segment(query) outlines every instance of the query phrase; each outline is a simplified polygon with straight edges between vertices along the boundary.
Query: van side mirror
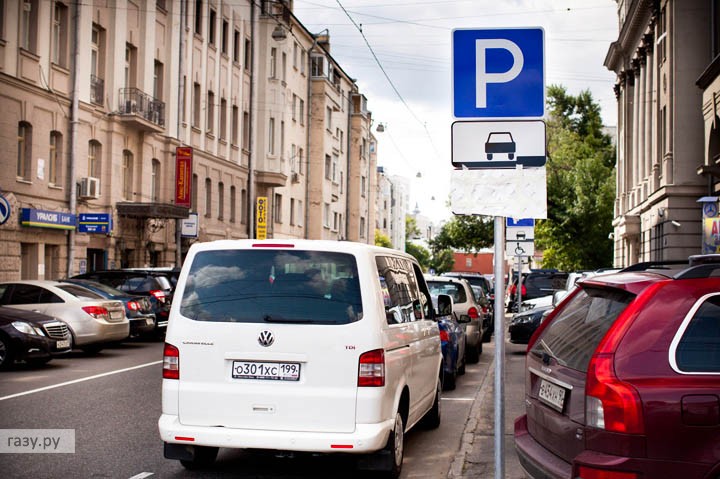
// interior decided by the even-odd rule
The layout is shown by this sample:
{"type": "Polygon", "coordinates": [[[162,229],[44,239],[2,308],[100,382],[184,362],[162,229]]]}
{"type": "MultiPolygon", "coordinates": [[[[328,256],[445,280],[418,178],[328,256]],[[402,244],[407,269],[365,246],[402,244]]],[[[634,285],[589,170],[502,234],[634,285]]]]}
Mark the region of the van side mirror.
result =
{"type": "Polygon", "coordinates": [[[447,316],[452,315],[453,311],[453,300],[451,296],[444,294],[440,294],[437,298],[437,314],[440,316],[447,316]]]}

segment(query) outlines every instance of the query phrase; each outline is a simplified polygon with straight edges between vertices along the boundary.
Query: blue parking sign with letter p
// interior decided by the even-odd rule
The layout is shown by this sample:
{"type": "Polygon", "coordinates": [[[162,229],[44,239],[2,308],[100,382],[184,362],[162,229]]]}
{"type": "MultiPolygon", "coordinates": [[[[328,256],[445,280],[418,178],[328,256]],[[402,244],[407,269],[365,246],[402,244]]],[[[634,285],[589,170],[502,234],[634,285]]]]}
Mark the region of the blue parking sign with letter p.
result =
{"type": "Polygon", "coordinates": [[[453,113],[456,118],[539,118],[544,115],[545,103],[544,40],[544,32],[542,28],[525,28],[453,30],[453,113]]]}

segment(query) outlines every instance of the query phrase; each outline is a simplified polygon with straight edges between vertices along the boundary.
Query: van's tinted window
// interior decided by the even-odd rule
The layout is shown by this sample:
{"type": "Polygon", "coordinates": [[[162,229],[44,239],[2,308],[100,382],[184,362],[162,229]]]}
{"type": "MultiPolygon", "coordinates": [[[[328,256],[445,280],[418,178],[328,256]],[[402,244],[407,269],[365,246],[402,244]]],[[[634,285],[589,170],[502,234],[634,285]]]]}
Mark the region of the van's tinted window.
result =
{"type": "Polygon", "coordinates": [[[676,349],[676,363],[683,372],[714,373],[720,372],[720,295],[715,295],[706,300],[696,311],[676,349]]]}
{"type": "Polygon", "coordinates": [[[633,299],[634,295],[618,290],[588,287],[579,292],[558,314],[533,347],[531,353],[539,357],[547,354],[555,358],[561,364],[585,372],[592,355],[607,331],[619,315],[633,299]]]}
{"type": "Polygon", "coordinates": [[[195,320],[233,322],[271,322],[321,324],[344,324],[362,319],[362,308],[356,261],[351,254],[317,251],[275,250],[220,250],[200,252],[194,258],[184,290],[180,308],[181,314],[195,320]]]}
{"type": "Polygon", "coordinates": [[[381,288],[385,303],[386,319],[389,324],[404,323],[422,319],[429,310],[430,302],[424,297],[425,301],[421,301],[417,279],[414,272],[412,261],[405,258],[386,256],[379,256],[376,260],[381,288]]]}

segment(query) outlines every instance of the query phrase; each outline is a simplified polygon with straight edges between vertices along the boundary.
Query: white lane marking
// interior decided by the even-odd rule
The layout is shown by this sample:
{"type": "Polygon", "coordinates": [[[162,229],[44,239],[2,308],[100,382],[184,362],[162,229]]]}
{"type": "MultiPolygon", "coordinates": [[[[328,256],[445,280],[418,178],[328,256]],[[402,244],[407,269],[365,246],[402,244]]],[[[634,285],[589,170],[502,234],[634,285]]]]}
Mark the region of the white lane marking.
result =
{"type": "Polygon", "coordinates": [[[129,478],[130,479],[144,479],[146,478],[154,475],[154,473],[148,472],[143,472],[129,478]]]}
{"type": "Polygon", "coordinates": [[[441,400],[450,401],[460,401],[471,402],[475,400],[475,398],[455,398],[445,397],[441,397],[441,400]]]}
{"type": "Polygon", "coordinates": [[[48,386],[27,391],[6,396],[0,397],[0,401],[10,399],[27,395],[52,389],[74,384],[100,378],[125,372],[160,364],[164,361],[160,360],[118,370],[108,372],[74,380],[48,386]]]}

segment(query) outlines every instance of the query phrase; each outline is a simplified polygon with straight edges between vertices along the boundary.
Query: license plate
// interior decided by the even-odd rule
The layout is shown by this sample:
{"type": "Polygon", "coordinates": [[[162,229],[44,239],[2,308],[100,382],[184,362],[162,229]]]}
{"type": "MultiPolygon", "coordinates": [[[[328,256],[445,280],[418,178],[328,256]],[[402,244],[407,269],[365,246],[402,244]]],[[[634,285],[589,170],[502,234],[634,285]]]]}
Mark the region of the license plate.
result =
{"type": "Polygon", "coordinates": [[[298,381],[300,376],[300,363],[272,362],[238,361],[233,361],[232,373],[232,377],[236,379],[256,379],[269,380],[292,381],[298,381]]]}
{"type": "Polygon", "coordinates": [[[64,349],[70,347],[70,340],[60,340],[56,342],[56,348],[59,349],[64,349]]]}
{"type": "Polygon", "coordinates": [[[563,411],[566,390],[563,388],[541,378],[540,382],[539,395],[539,399],[560,412],[563,411]]]}
{"type": "Polygon", "coordinates": [[[154,322],[152,318],[151,317],[147,317],[145,320],[147,325],[151,325],[155,323],[154,322]]]}

